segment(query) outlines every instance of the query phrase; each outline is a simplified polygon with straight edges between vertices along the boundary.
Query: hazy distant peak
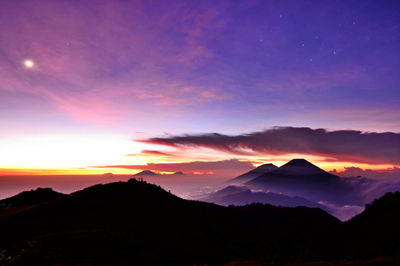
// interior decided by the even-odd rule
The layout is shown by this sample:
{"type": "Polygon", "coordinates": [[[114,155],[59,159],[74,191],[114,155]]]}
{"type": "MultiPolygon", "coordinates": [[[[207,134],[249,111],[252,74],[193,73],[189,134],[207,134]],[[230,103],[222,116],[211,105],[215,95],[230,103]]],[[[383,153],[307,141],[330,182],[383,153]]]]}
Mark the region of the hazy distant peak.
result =
{"type": "Polygon", "coordinates": [[[160,175],[150,170],[145,170],[143,171],[142,171],[134,175],[135,176],[151,176],[160,175]]]}
{"type": "Polygon", "coordinates": [[[267,163],[269,164],[264,164],[257,167],[235,178],[228,181],[230,183],[243,183],[248,181],[261,175],[272,171],[277,169],[279,168],[271,163],[267,163]]]}
{"type": "Polygon", "coordinates": [[[214,202],[214,199],[219,198],[217,199],[221,199],[227,196],[231,195],[235,195],[239,193],[243,193],[246,192],[250,193],[251,191],[248,187],[244,186],[230,185],[228,186],[223,188],[212,193],[206,194],[199,200],[209,202],[214,202]]]}
{"type": "Polygon", "coordinates": [[[173,175],[185,175],[182,171],[178,171],[172,174],[173,175]]]}
{"type": "Polygon", "coordinates": [[[244,186],[235,186],[231,185],[215,192],[215,194],[222,195],[222,194],[225,195],[236,193],[247,191],[251,191],[250,190],[248,187],[244,186]]]}
{"type": "Polygon", "coordinates": [[[269,163],[267,164],[263,164],[255,168],[255,169],[270,168],[277,168],[277,166],[273,165],[275,164],[269,163]]]}
{"type": "Polygon", "coordinates": [[[247,173],[261,174],[272,171],[276,169],[278,169],[278,167],[271,163],[267,163],[269,164],[265,164],[261,165],[250,171],[247,173]]]}

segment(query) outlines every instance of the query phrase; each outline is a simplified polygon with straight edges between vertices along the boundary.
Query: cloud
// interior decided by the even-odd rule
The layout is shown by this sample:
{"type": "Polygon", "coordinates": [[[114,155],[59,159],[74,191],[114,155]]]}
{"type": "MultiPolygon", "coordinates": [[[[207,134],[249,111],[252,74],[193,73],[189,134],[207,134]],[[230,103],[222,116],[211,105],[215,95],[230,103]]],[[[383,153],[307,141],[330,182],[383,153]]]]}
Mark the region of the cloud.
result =
{"type": "Polygon", "coordinates": [[[356,215],[360,213],[365,209],[364,206],[350,205],[339,206],[326,202],[318,202],[318,203],[323,205],[328,208],[330,213],[341,220],[344,221],[348,220],[356,215]]]}
{"type": "Polygon", "coordinates": [[[365,203],[370,203],[374,200],[383,196],[385,193],[390,192],[400,191],[400,183],[399,178],[395,179],[375,179],[363,177],[351,177],[347,178],[342,179],[355,188],[358,193],[363,199],[365,203]]]}
{"type": "Polygon", "coordinates": [[[309,155],[318,155],[330,157],[338,161],[356,162],[374,164],[400,164],[400,133],[384,132],[385,133],[369,132],[364,132],[353,130],[343,130],[329,131],[325,129],[313,129],[305,127],[275,127],[267,130],[234,136],[215,133],[152,138],[145,140],[138,140],[145,143],[154,144],[185,148],[202,147],[210,148],[234,154],[243,154],[243,152],[252,152],[260,154],[270,154],[274,155],[295,153],[309,155]]]}
{"type": "Polygon", "coordinates": [[[74,120],[99,124],[109,124],[121,121],[128,114],[133,115],[154,113],[154,107],[168,109],[170,113],[179,112],[171,109],[177,105],[186,110],[193,106],[205,105],[213,101],[220,101],[230,97],[223,89],[211,87],[207,84],[195,84],[189,79],[194,72],[187,67],[193,68],[206,62],[214,56],[204,40],[218,34],[224,27],[227,15],[220,4],[195,8],[189,3],[174,2],[157,5],[157,9],[150,4],[137,1],[118,3],[102,0],[93,5],[61,1],[56,4],[52,1],[43,0],[40,5],[29,2],[12,2],[0,8],[0,16],[4,18],[5,23],[0,24],[0,90],[33,94],[74,120]],[[28,70],[23,67],[22,62],[28,58],[35,62],[35,67],[28,70]],[[195,88],[191,92],[182,93],[181,89],[188,86],[195,88]],[[32,14],[28,16],[22,14],[32,14]]]}
{"type": "Polygon", "coordinates": [[[209,174],[213,173],[213,174],[225,177],[233,177],[242,173],[250,170],[254,168],[254,167],[250,161],[240,161],[236,159],[229,159],[231,160],[215,161],[198,161],[179,163],[149,163],[145,165],[119,165],[97,166],[94,167],[98,168],[120,168],[124,169],[145,170],[151,170],[159,172],[173,172],[182,171],[188,174],[209,174]]]}
{"type": "Polygon", "coordinates": [[[399,191],[400,189],[400,168],[395,167],[381,170],[363,169],[356,167],[345,167],[345,170],[341,172],[334,170],[329,172],[331,173],[343,177],[343,180],[355,188],[363,199],[365,203],[370,203],[374,200],[383,196],[385,193],[399,191]]]}
{"type": "Polygon", "coordinates": [[[172,154],[168,153],[155,150],[142,150],[140,154],[128,154],[125,156],[135,156],[148,155],[165,156],[175,156],[172,154]]]}
{"type": "Polygon", "coordinates": [[[362,169],[358,167],[345,167],[345,171],[339,172],[335,170],[331,171],[331,173],[344,177],[355,177],[359,176],[376,179],[396,179],[400,181],[400,168],[395,167],[382,170],[362,169]]]}

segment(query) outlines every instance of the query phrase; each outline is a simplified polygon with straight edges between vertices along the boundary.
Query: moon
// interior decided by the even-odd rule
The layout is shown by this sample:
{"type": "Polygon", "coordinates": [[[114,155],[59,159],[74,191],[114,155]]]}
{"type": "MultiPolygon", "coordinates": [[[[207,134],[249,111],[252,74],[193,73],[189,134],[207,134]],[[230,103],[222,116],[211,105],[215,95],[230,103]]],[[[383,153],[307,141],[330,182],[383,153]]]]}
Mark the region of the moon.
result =
{"type": "Polygon", "coordinates": [[[24,63],[25,67],[29,68],[33,68],[34,66],[34,62],[31,60],[25,60],[24,63]]]}

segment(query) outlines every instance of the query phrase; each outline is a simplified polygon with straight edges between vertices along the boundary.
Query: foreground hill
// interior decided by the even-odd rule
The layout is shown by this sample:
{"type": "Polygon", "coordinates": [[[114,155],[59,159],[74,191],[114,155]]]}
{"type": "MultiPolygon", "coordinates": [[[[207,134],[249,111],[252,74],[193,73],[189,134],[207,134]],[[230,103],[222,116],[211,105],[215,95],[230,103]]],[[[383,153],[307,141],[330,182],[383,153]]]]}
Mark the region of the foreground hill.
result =
{"type": "Polygon", "coordinates": [[[224,207],[207,203],[180,199],[157,186],[131,179],[127,182],[120,182],[93,186],[58,199],[45,202],[26,210],[9,216],[0,221],[0,257],[2,263],[34,264],[74,263],[101,264],[136,263],[158,264],[221,263],[236,260],[259,259],[267,261],[276,261],[295,260],[299,251],[316,235],[326,234],[330,230],[339,225],[340,221],[320,209],[315,209],[302,207],[294,208],[274,207],[270,205],[255,204],[241,207],[224,207]]]}
{"type": "Polygon", "coordinates": [[[50,188],[37,188],[36,190],[26,191],[12,197],[6,199],[0,200],[0,220],[10,215],[27,210],[28,209],[36,206],[43,203],[52,201],[60,199],[67,196],[67,195],[57,192],[56,192],[50,188]]]}
{"type": "Polygon", "coordinates": [[[66,195],[55,191],[50,188],[37,188],[36,190],[26,191],[20,193],[15,196],[2,200],[0,200],[0,208],[25,207],[30,206],[53,200],[58,199],[66,195]]]}
{"type": "MultiPolygon", "coordinates": [[[[320,209],[301,207],[294,208],[276,207],[270,205],[254,204],[238,207],[225,207],[203,202],[183,200],[165,191],[157,186],[131,179],[127,182],[119,182],[102,185],[96,185],[69,195],[60,195],[32,204],[28,201],[22,201],[25,208],[18,212],[5,215],[0,221],[0,265],[16,264],[20,265],[45,264],[176,264],[222,263],[229,262],[241,263],[247,261],[258,264],[278,264],[289,263],[296,264],[315,261],[319,265],[383,265],[387,264],[398,265],[400,261],[400,228],[400,192],[390,193],[368,205],[364,212],[347,222],[342,223],[320,209]]],[[[40,189],[1,201],[11,202],[27,194],[34,199],[44,191],[40,189]]],[[[3,204],[0,211],[14,208],[3,204]]],[[[231,188],[224,191],[225,196],[236,189],[231,188]]],[[[47,189],[50,195],[57,195],[47,189]]]]}
{"type": "Polygon", "coordinates": [[[300,196],[316,202],[321,201],[329,202],[338,205],[363,205],[364,202],[358,198],[357,193],[353,187],[339,177],[324,171],[311,163],[303,159],[294,159],[277,169],[261,175],[245,183],[245,185],[251,188],[267,190],[272,192],[281,193],[291,196],[300,196]]]}
{"type": "Polygon", "coordinates": [[[339,256],[350,259],[362,259],[378,257],[389,257],[395,254],[400,257],[400,192],[386,194],[372,203],[367,205],[365,211],[348,221],[331,232],[324,241],[337,251],[335,253],[319,252],[324,254],[326,258],[331,259],[339,256]]]}

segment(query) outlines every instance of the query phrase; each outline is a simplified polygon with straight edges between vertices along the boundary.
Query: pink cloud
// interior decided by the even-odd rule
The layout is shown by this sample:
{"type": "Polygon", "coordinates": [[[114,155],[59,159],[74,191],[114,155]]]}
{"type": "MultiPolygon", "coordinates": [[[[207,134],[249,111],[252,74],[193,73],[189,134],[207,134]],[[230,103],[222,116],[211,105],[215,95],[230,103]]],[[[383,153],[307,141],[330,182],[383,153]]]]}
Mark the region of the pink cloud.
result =
{"type": "Polygon", "coordinates": [[[40,5],[30,2],[11,3],[8,8],[9,18],[0,25],[0,44],[7,52],[8,59],[0,62],[0,84],[5,84],[0,89],[36,94],[42,96],[74,120],[97,123],[106,123],[117,121],[122,113],[140,111],[150,109],[149,105],[164,107],[179,105],[178,109],[222,99],[228,96],[217,89],[201,88],[185,93],[182,88],[190,86],[179,77],[172,77],[167,70],[171,67],[180,67],[195,66],[213,55],[200,41],[204,35],[218,32],[224,25],[224,18],[216,8],[205,8],[184,12],[189,7],[177,5],[175,11],[151,15],[160,17],[156,20],[149,15],[141,2],[131,2],[125,6],[106,1],[93,5],[93,12],[88,13],[84,3],[43,1],[40,5]],[[22,62],[26,57],[35,61],[35,68],[29,70],[23,69],[22,62]],[[182,36],[183,42],[178,45],[168,37],[169,31],[182,36]],[[18,32],[5,30],[18,24],[18,32]],[[12,13],[20,14],[25,11],[29,16],[11,16],[12,13]]]}
{"type": "Polygon", "coordinates": [[[173,154],[165,152],[163,152],[155,150],[143,150],[138,154],[128,154],[125,156],[134,156],[132,157],[136,156],[147,155],[164,156],[174,156],[173,154]]]}
{"type": "Polygon", "coordinates": [[[345,171],[339,172],[335,170],[331,171],[331,173],[342,176],[343,177],[355,177],[359,176],[369,178],[378,179],[382,179],[391,180],[389,179],[400,181],[400,168],[396,167],[378,170],[368,169],[362,169],[358,167],[345,167],[345,171]]]}
{"type": "Polygon", "coordinates": [[[120,118],[121,111],[113,106],[107,101],[103,98],[90,96],[84,96],[79,98],[75,97],[61,97],[50,92],[45,93],[57,106],[71,117],[78,121],[87,122],[93,122],[99,124],[108,124],[116,122],[121,119],[120,118]]]}

